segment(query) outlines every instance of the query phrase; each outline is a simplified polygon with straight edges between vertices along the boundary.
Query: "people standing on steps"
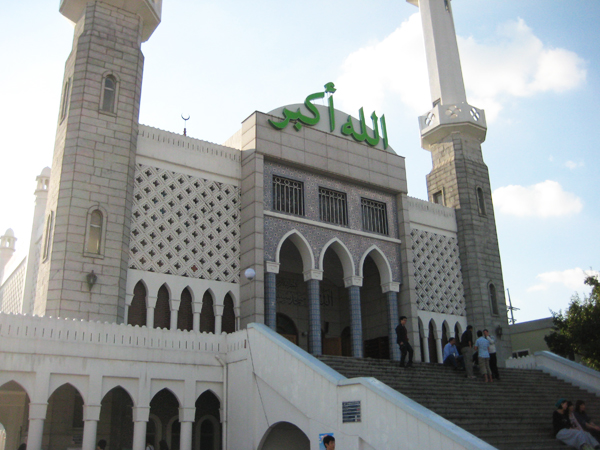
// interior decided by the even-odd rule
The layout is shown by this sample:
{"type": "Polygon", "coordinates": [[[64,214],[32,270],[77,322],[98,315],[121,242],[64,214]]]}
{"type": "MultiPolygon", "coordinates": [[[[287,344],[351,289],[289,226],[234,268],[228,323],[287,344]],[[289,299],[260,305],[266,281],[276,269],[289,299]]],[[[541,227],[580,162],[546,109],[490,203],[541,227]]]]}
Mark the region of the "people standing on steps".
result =
{"type": "Polygon", "coordinates": [[[483,376],[485,382],[492,382],[492,373],[490,367],[490,359],[489,348],[490,344],[488,340],[483,336],[483,332],[481,330],[477,330],[477,336],[478,338],[476,342],[474,347],[478,352],[479,371],[483,376]]]}
{"type": "Polygon", "coordinates": [[[555,405],[556,408],[553,413],[553,428],[556,439],[565,444],[580,450],[600,449],[600,443],[588,432],[572,428],[571,422],[569,418],[568,405],[568,399],[560,398],[555,405]]]}
{"type": "Polygon", "coordinates": [[[460,343],[461,345],[461,352],[463,356],[463,360],[465,365],[466,375],[467,378],[475,378],[473,371],[473,333],[472,335],[473,326],[468,324],[466,331],[462,334],[460,343]]]}
{"type": "Polygon", "coordinates": [[[413,365],[413,349],[409,342],[408,333],[406,328],[407,316],[401,316],[399,325],[396,328],[397,342],[400,347],[401,353],[400,367],[405,367],[405,361],[408,352],[408,362],[406,365],[407,368],[411,368],[413,365]]]}
{"type": "Polygon", "coordinates": [[[496,345],[495,347],[496,338],[490,334],[488,330],[484,328],[483,332],[485,338],[489,341],[490,345],[488,350],[490,355],[490,359],[489,363],[492,374],[492,379],[500,380],[498,368],[497,364],[496,345]]]}

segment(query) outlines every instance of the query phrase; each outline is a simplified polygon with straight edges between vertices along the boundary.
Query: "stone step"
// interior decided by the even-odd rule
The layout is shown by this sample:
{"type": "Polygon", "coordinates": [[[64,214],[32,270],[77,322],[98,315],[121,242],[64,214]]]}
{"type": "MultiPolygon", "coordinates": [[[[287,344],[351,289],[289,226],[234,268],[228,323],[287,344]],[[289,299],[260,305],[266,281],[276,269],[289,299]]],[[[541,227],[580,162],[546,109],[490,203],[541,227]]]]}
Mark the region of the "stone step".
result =
{"type": "Polygon", "coordinates": [[[593,418],[600,418],[600,399],[592,394],[543,372],[534,370],[500,368],[501,381],[485,384],[480,376],[476,379],[466,379],[464,373],[439,364],[416,363],[412,369],[400,368],[395,361],[323,356],[321,360],[348,378],[359,377],[373,377],[384,383],[501,450],[565,450],[565,446],[556,441],[552,435],[551,419],[555,401],[560,397],[586,400],[588,414],[593,418]]]}

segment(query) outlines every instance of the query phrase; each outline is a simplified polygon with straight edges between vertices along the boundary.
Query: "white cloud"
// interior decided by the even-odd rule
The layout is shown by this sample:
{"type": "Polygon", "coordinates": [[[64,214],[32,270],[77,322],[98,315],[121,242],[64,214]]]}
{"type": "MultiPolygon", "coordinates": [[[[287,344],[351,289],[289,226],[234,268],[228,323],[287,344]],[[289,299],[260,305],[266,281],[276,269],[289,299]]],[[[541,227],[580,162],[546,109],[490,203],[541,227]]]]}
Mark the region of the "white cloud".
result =
{"type": "Polygon", "coordinates": [[[577,168],[585,166],[583,162],[575,162],[570,160],[565,162],[565,166],[570,169],[573,170],[577,168]]]}
{"type": "Polygon", "coordinates": [[[585,271],[580,268],[575,268],[562,271],[555,271],[538,274],[536,278],[540,282],[532,286],[527,289],[528,292],[548,290],[553,285],[560,284],[572,290],[577,291],[590,292],[590,287],[584,284],[584,281],[587,276],[599,276],[600,272],[594,271],[585,271]]]}
{"type": "MultiPolygon", "coordinates": [[[[479,42],[472,38],[458,38],[464,77],[470,103],[486,110],[486,117],[489,123],[497,117],[506,102],[515,97],[527,97],[543,92],[561,92],[575,88],[586,80],[586,62],[575,53],[561,48],[548,48],[521,19],[510,21],[499,26],[494,36],[485,42],[479,42]]],[[[341,76],[335,81],[340,93],[336,97],[343,109],[351,111],[360,107],[360,102],[368,98],[374,99],[367,109],[381,109],[383,102],[388,98],[393,101],[398,99],[419,115],[425,112],[431,107],[420,16],[417,12],[385,39],[380,42],[364,47],[349,55],[343,65],[341,76]]]]}
{"type": "Polygon", "coordinates": [[[551,217],[562,216],[579,213],[583,207],[582,201],[575,194],[564,191],[561,185],[555,181],[548,180],[531,186],[510,185],[496,189],[493,193],[493,199],[496,210],[504,214],[522,217],[551,217]]]}

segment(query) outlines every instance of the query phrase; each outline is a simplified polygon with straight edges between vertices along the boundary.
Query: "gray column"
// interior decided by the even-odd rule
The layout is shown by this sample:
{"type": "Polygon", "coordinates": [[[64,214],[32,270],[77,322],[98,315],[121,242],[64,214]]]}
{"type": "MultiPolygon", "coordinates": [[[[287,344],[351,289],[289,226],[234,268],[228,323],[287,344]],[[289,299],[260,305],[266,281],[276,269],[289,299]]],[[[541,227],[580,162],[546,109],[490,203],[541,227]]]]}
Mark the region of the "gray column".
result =
{"type": "Polygon", "coordinates": [[[265,272],[265,304],[264,308],[265,314],[265,324],[270,328],[276,331],[276,278],[277,274],[272,272],[265,272]]]}
{"type": "Polygon", "coordinates": [[[400,351],[399,346],[397,343],[396,328],[399,323],[397,292],[393,291],[386,292],[388,313],[388,326],[389,348],[390,359],[396,361],[400,361],[400,351]]]}
{"type": "Polygon", "coordinates": [[[308,287],[309,315],[309,352],[314,355],[322,355],[321,323],[320,306],[320,280],[312,278],[307,281],[308,287]]]}
{"type": "Polygon", "coordinates": [[[363,347],[362,324],[360,290],[360,286],[353,285],[348,288],[349,293],[350,307],[351,329],[352,356],[362,358],[363,356],[363,347]]]}

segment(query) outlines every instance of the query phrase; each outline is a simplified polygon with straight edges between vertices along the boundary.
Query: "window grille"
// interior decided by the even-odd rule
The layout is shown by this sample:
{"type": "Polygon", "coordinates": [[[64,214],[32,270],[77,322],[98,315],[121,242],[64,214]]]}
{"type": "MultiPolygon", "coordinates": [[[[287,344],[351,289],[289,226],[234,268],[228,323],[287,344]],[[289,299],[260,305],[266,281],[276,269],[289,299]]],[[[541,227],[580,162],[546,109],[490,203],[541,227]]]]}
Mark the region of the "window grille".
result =
{"type": "Polygon", "coordinates": [[[303,183],[298,181],[293,180],[277,176],[273,176],[273,209],[277,211],[303,216],[304,212],[303,183]]]}
{"type": "Polygon", "coordinates": [[[362,221],[363,225],[363,230],[381,234],[388,235],[387,207],[385,203],[379,202],[372,200],[361,198],[362,221]]]}
{"type": "Polygon", "coordinates": [[[344,193],[324,188],[319,188],[319,195],[320,217],[321,220],[327,222],[344,226],[348,226],[347,197],[345,193],[344,193]]]}

